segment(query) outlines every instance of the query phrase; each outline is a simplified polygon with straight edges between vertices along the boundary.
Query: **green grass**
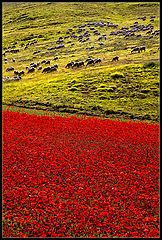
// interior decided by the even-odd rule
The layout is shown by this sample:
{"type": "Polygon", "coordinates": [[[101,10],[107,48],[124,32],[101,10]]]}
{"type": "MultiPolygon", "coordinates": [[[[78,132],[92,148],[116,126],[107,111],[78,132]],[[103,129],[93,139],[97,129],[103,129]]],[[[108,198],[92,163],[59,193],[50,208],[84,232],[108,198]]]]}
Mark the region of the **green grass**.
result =
{"type": "MultiPolygon", "coordinates": [[[[120,29],[132,25],[136,20],[141,24],[146,25],[150,23],[150,16],[155,14],[154,30],[159,29],[159,3],[154,2],[150,3],[131,3],[125,2],[121,3],[91,2],[53,2],[49,3],[45,2],[7,2],[2,4],[3,24],[3,47],[12,46],[13,42],[18,42],[17,47],[21,51],[15,54],[6,53],[8,63],[6,65],[3,59],[3,76],[13,77],[13,72],[6,72],[6,68],[12,66],[18,71],[24,70],[25,74],[20,81],[14,82],[3,83],[3,104],[53,111],[74,113],[105,116],[120,117],[124,116],[133,119],[159,121],[159,73],[160,69],[159,62],[159,35],[150,38],[143,30],[141,39],[134,36],[124,40],[123,36],[117,36],[109,35],[111,31],[120,29]],[[97,27],[101,35],[107,33],[107,40],[103,40],[105,46],[99,46],[97,39],[100,36],[95,36],[91,33],[90,42],[81,43],[76,40],[65,39],[65,48],[48,51],[48,47],[57,46],[56,41],[61,36],[65,37],[67,29],[89,22],[100,22],[102,21],[109,21],[119,25],[116,29],[105,27],[97,27]],[[52,61],[51,65],[57,63],[59,66],[58,71],[46,74],[37,70],[31,74],[27,74],[26,68],[30,63],[44,60],[51,60],[56,56],[60,57],[57,61],[52,61]],[[84,66],[77,69],[66,69],[65,67],[68,62],[72,60],[84,60],[89,56],[93,58],[101,58],[103,62],[92,66],[84,66]],[[146,45],[146,52],[131,54],[131,47],[146,45]],[[38,42],[25,50],[19,45],[22,43],[29,43],[36,40],[38,42]],[[111,61],[114,56],[119,56],[119,62],[114,62],[111,61]],[[86,50],[86,48],[92,46],[96,47],[94,51],[86,50]],[[146,21],[136,19],[142,16],[146,16],[146,21]],[[75,43],[73,47],[66,42],[70,40],[75,43]],[[40,50],[40,53],[33,55],[33,51],[40,50]],[[41,33],[45,37],[37,38],[41,33]],[[16,59],[15,63],[12,62],[12,58],[16,59]],[[60,34],[56,33],[61,30],[60,34]]],[[[91,32],[93,32],[88,27],[84,27],[91,32]]]]}

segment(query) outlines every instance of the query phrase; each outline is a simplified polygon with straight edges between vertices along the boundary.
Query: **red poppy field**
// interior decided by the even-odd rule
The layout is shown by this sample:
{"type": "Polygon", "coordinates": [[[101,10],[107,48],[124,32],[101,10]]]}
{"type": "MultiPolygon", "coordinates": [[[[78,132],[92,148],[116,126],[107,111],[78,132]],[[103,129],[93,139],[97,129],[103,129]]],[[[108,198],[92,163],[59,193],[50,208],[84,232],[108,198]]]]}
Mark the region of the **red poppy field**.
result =
{"type": "Polygon", "coordinates": [[[125,121],[105,119],[94,117],[87,118],[83,116],[62,117],[58,116],[52,117],[47,114],[41,116],[4,110],[3,117],[3,237],[159,237],[159,124],[136,121],[125,121]]]}

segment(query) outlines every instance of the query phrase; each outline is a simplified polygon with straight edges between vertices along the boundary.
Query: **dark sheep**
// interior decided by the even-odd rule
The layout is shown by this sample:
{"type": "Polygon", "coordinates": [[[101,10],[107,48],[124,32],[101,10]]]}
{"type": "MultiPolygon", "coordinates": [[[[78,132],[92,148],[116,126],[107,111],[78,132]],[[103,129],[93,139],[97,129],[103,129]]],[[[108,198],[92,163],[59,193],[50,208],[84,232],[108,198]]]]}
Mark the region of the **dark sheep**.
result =
{"type": "Polygon", "coordinates": [[[19,72],[18,75],[19,76],[24,75],[24,71],[23,70],[19,72]]]}
{"type": "Polygon", "coordinates": [[[36,68],[37,66],[38,65],[34,63],[29,65],[31,66],[29,67],[33,67],[36,68]]]}
{"type": "Polygon", "coordinates": [[[50,64],[50,60],[49,60],[44,63],[46,64],[50,64]]]}
{"type": "Polygon", "coordinates": [[[16,69],[14,72],[15,75],[18,75],[19,73],[16,69]]]}
{"type": "Polygon", "coordinates": [[[138,47],[134,47],[131,51],[131,53],[139,51],[137,52],[139,53],[140,52],[140,48],[138,47]]]}
{"type": "Polygon", "coordinates": [[[16,62],[16,60],[14,59],[11,60],[14,62],[16,62]]]}
{"type": "Polygon", "coordinates": [[[65,67],[66,68],[72,67],[74,64],[74,62],[72,61],[68,63],[67,64],[65,67]]]}
{"type": "Polygon", "coordinates": [[[79,63],[78,61],[79,66],[84,66],[84,61],[80,61],[79,63]]]}
{"type": "Polygon", "coordinates": [[[119,60],[119,56],[115,56],[117,57],[113,57],[112,61],[118,61],[119,60]]]}
{"type": "Polygon", "coordinates": [[[98,63],[101,62],[101,59],[99,58],[95,59],[94,58],[94,63],[98,63]]]}
{"type": "Polygon", "coordinates": [[[10,67],[6,69],[7,72],[10,71],[14,70],[14,67],[10,67]]]}
{"type": "Polygon", "coordinates": [[[86,62],[92,60],[91,57],[89,57],[84,61],[86,62]]]}
{"type": "Polygon", "coordinates": [[[41,70],[42,68],[42,66],[40,66],[39,65],[38,70],[41,70]]]}
{"type": "Polygon", "coordinates": [[[46,63],[46,60],[42,60],[41,63],[46,63]]]}
{"type": "Polygon", "coordinates": [[[139,52],[140,50],[142,53],[143,49],[145,52],[146,48],[147,47],[143,46],[139,48],[139,52]]]}
{"type": "Polygon", "coordinates": [[[57,60],[58,58],[59,57],[54,57],[53,61],[54,60],[57,60]]]}
{"type": "Polygon", "coordinates": [[[149,34],[153,31],[151,30],[150,30],[145,33],[148,34],[149,34]]]}
{"type": "Polygon", "coordinates": [[[77,62],[73,64],[72,68],[77,67],[79,67],[79,63],[77,62]]]}
{"type": "Polygon", "coordinates": [[[98,41],[102,40],[103,37],[102,36],[98,38],[98,41]]]}
{"type": "Polygon", "coordinates": [[[42,73],[47,72],[49,72],[51,68],[52,67],[47,67],[43,69],[42,73]]]}
{"type": "Polygon", "coordinates": [[[87,66],[91,64],[94,64],[94,60],[92,59],[88,61],[86,65],[87,66]]]}
{"type": "Polygon", "coordinates": [[[49,71],[49,72],[56,71],[57,71],[57,68],[53,66],[52,66],[49,71]]]}
{"type": "Polygon", "coordinates": [[[58,68],[58,64],[56,64],[50,67],[58,68]]]}
{"type": "Polygon", "coordinates": [[[30,68],[29,68],[27,73],[31,73],[35,71],[35,69],[36,68],[32,67],[30,68]]]}

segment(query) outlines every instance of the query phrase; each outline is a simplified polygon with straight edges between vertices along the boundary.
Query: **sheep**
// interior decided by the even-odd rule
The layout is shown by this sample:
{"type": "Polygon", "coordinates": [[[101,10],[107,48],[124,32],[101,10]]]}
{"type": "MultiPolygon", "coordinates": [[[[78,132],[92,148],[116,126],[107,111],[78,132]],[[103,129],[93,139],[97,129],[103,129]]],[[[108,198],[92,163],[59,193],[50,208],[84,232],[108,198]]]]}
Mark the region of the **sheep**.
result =
{"type": "Polygon", "coordinates": [[[46,64],[50,64],[50,60],[49,60],[44,63],[46,64]]]}
{"type": "Polygon", "coordinates": [[[29,68],[27,73],[31,73],[35,71],[35,69],[36,68],[32,67],[30,68],[29,68]]]}
{"type": "Polygon", "coordinates": [[[10,67],[6,69],[6,72],[14,70],[14,67],[10,67]]]}
{"type": "Polygon", "coordinates": [[[56,65],[50,66],[53,67],[58,68],[58,64],[54,64],[56,65]]]}
{"type": "Polygon", "coordinates": [[[19,76],[24,75],[24,71],[23,70],[19,72],[18,75],[19,76]]]}
{"type": "Polygon", "coordinates": [[[42,60],[41,63],[46,63],[46,60],[42,60]]]}
{"type": "Polygon", "coordinates": [[[134,47],[131,51],[131,53],[138,51],[138,54],[140,52],[140,48],[138,47],[134,47]]]}
{"type": "Polygon", "coordinates": [[[77,62],[73,64],[72,68],[77,67],[79,67],[79,63],[77,62]]]}
{"type": "Polygon", "coordinates": [[[52,66],[49,71],[49,72],[56,71],[57,71],[57,68],[53,66],[52,66]]]}
{"type": "Polygon", "coordinates": [[[89,57],[84,61],[86,62],[93,59],[90,58],[92,57],[89,57]]]}
{"type": "Polygon", "coordinates": [[[103,40],[101,39],[104,37],[100,36],[102,37],[99,37],[97,41],[103,40]]]}
{"type": "Polygon", "coordinates": [[[31,66],[29,67],[33,67],[36,68],[37,66],[37,64],[33,63],[29,65],[31,66]]]}
{"type": "Polygon", "coordinates": [[[65,67],[66,68],[72,67],[74,64],[74,62],[72,61],[68,63],[67,64],[65,67]]]}
{"type": "Polygon", "coordinates": [[[16,69],[14,72],[15,75],[18,75],[19,73],[16,69]]]}
{"type": "Polygon", "coordinates": [[[36,65],[39,66],[41,62],[39,60],[36,65]]]}
{"type": "Polygon", "coordinates": [[[42,68],[42,66],[40,66],[39,65],[38,70],[41,70],[42,68]]]}
{"type": "Polygon", "coordinates": [[[84,62],[83,61],[79,61],[81,62],[78,62],[79,67],[80,66],[84,66],[84,62]]]}
{"type": "Polygon", "coordinates": [[[112,61],[118,61],[119,60],[119,56],[115,56],[117,57],[113,57],[112,61]]]}
{"type": "Polygon", "coordinates": [[[58,58],[59,57],[54,57],[53,61],[54,60],[57,60],[58,58]]]}
{"type": "Polygon", "coordinates": [[[49,72],[51,68],[52,67],[45,67],[42,72],[42,73],[47,72],[49,72]]]}
{"type": "Polygon", "coordinates": [[[16,62],[16,60],[14,59],[11,60],[14,62],[16,62]]]}
{"type": "Polygon", "coordinates": [[[102,61],[101,60],[100,58],[96,58],[95,60],[94,58],[94,63],[98,63],[102,61]]]}
{"type": "Polygon", "coordinates": [[[145,52],[146,47],[144,46],[143,46],[139,48],[139,51],[143,52],[141,51],[144,50],[145,52]]]}
{"type": "Polygon", "coordinates": [[[91,59],[87,62],[86,66],[91,65],[89,64],[94,64],[94,60],[92,59],[91,59]]]}

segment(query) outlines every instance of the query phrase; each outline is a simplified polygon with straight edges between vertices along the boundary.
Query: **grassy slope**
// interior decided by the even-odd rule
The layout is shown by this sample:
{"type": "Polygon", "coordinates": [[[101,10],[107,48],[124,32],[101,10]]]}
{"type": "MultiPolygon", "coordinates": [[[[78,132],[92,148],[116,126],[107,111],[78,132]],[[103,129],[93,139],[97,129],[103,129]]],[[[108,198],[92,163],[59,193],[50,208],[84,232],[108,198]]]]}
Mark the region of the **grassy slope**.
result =
{"type": "MultiPolygon", "coordinates": [[[[87,113],[91,115],[101,115],[105,116],[110,115],[119,117],[124,115],[128,118],[149,119],[159,122],[159,64],[152,67],[143,68],[143,63],[154,61],[159,61],[159,35],[149,39],[147,33],[141,30],[142,38],[131,37],[127,40],[121,36],[109,36],[110,32],[124,27],[128,27],[137,21],[141,24],[147,25],[150,21],[150,16],[155,14],[154,30],[159,29],[159,3],[103,3],[63,2],[53,3],[41,2],[39,3],[33,2],[3,3],[3,47],[7,47],[12,45],[16,40],[18,43],[16,48],[20,48],[20,52],[16,54],[7,53],[8,64],[3,64],[3,76],[13,76],[13,72],[5,72],[7,67],[12,66],[17,70],[25,70],[25,74],[20,82],[3,83],[3,104],[40,108],[64,112],[70,112],[87,113]],[[90,22],[100,22],[103,21],[109,21],[120,26],[116,29],[106,27],[96,27],[101,34],[107,34],[107,40],[104,40],[104,47],[99,45],[97,40],[99,36],[94,36],[92,32],[89,42],[81,43],[76,40],[71,40],[76,45],[72,46],[66,42],[72,39],[65,39],[65,48],[48,51],[48,47],[56,46],[56,41],[61,36],[65,36],[67,30],[75,25],[79,25],[90,22]],[[32,62],[36,62],[46,59],[52,60],[55,55],[60,58],[56,61],[52,61],[51,65],[57,63],[59,66],[57,73],[44,74],[38,71],[30,75],[26,74],[25,67],[32,62]],[[94,66],[84,67],[74,70],[64,68],[70,60],[85,60],[89,55],[93,58],[100,57],[103,63],[94,66]],[[130,54],[132,46],[139,46],[146,45],[146,52],[130,54]],[[35,40],[37,40],[36,44],[30,45],[28,49],[21,48],[19,43],[27,43],[35,40]],[[112,57],[119,55],[119,62],[111,62],[112,57]],[[95,46],[95,51],[85,50],[89,46],[95,46]],[[112,74],[116,72],[120,73],[119,78],[114,78],[112,74]],[[142,16],[147,16],[146,21],[136,19],[142,16]],[[38,50],[42,51],[34,56],[33,52],[38,50]],[[44,38],[38,38],[38,34],[43,34],[44,38]],[[16,58],[16,63],[12,63],[12,58],[16,58]],[[61,34],[56,33],[61,30],[61,34]],[[26,40],[28,37],[32,39],[26,40]]],[[[84,27],[91,32],[88,27],[84,27]]]]}

